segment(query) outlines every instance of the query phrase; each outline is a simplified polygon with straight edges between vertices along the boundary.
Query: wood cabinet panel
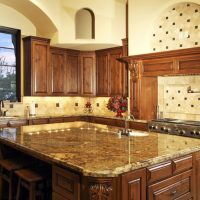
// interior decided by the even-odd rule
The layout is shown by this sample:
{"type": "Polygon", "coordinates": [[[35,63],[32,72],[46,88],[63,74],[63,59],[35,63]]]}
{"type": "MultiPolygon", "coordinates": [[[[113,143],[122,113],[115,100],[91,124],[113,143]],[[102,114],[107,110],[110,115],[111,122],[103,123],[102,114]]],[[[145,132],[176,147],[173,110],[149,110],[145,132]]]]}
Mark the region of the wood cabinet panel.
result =
{"type": "Polygon", "coordinates": [[[143,77],[141,80],[141,84],[140,101],[140,119],[150,120],[152,119],[156,119],[157,105],[158,91],[157,87],[158,87],[157,81],[157,77],[143,77]]]}
{"type": "Polygon", "coordinates": [[[199,200],[200,200],[200,188],[199,190],[200,186],[200,151],[199,151],[193,154],[193,162],[194,170],[193,168],[194,178],[194,199],[199,200]]]}
{"type": "Polygon", "coordinates": [[[188,170],[192,168],[192,155],[187,155],[189,156],[186,156],[175,159],[172,160],[173,168],[173,174],[175,174],[188,170]]]}
{"type": "Polygon", "coordinates": [[[119,95],[119,94],[123,95],[124,79],[124,75],[123,71],[125,70],[125,66],[124,66],[116,59],[122,56],[122,49],[120,48],[116,48],[118,49],[114,49],[109,52],[109,67],[110,69],[109,74],[110,80],[109,84],[110,88],[110,96],[119,95]]]}
{"type": "Polygon", "coordinates": [[[200,54],[196,54],[198,55],[188,56],[178,58],[178,69],[177,73],[180,74],[199,74],[200,72],[200,54]]]}
{"type": "Polygon", "coordinates": [[[155,165],[147,168],[147,179],[149,184],[157,181],[163,180],[165,178],[172,176],[172,165],[171,161],[166,161],[168,162],[157,164],[159,165],[155,165]]]}
{"type": "Polygon", "coordinates": [[[66,63],[67,63],[65,79],[66,81],[66,86],[65,91],[66,95],[72,96],[76,96],[80,94],[80,86],[79,81],[80,77],[79,60],[79,52],[75,51],[69,51],[67,52],[67,56],[66,63]]]}
{"type": "Polygon", "coordinates": [[[30,36],[30,37],[23,38],[24,44],[24,91],[24,95],[40,96],[44,96],[49,95],[49,47],[50,40],[43,38],[34,37],[30,36]]]}
{"type": "Polygon", "coordinates": [[[53,192],[57,193],[62,196],[69,200],[79,200],[80,198],[80,179],[79,175],[76,174],[71,172],[66,169],[61,168],[56,166],[53,166],[52,179],[53,183],[53,192]]]}
{"type": "Polygon", "coordinates": [[[49,119],[49,123],[62,123],[64,121],[63,118],[64,117],[52,117],[50,118],[49,119]]]}
{"type": "Polygon", "coordinates": [[[154,76],[163,75],[172,74],[174,69],[173,68],[174,64],[173,63],[173,59],[154,59],[153,61],[151,60],[146,60],[148,61],[144,60],[142,63],[142,76],[154,76]]]}
{"type": "Polygon", "coordinates": [[[108,83],[109,77],[109,71],[108,60],[108,56],[107,52],[98,52],[96,55],[96,63],[97,71],[96,69],[97,85],[97,96],[109,96],[109,81],[108,83]]]}
{"type": "Polygon", "coordinates": [[[161,182],[159,182],[148,187],[148,199],[151,200],[158,200],[181,199],[188,200],[193,197],[193,183],[192,170],[188,170],[190,171],[187,171],[178,175],[172,177],[161,182]]]}
{"type": "Polygon", "coordinates": [[[81,79],[80,77],[81,96],[95,96],[96,92],[96,69],[95,56],[94,52],[89,52],[85,53],[81,53],[80,56],[80,65],[81,79]]]}
{"type": "Polygon", "coordinates": [[[50,78],[51,82],[50,82],[51,94],[54,95],[64,95],[65,93],[64,87],[65,83],[65,67],[66,69],[65,60],[65,50],[63,49],[55,48],[51,48],[50,51],[51,64],[50,67],[50,78]]]}
{"type": "Polygon", "coordinates": [[[115,47],[117,48],[113,48],[96,51],[97,72],[97,96],[106,96],[123,95],[121,96],[127,95],[127,83],[128,71],[125,65],[120,62],[116,59],[122,56],[122,47],[115,47]]]}
{"type": "Polygon", "coordinates": [[[121,181],[122,187],[122,195],[121,199],[126,200],[130,200],[134,199],[139,200],[146,200],[146,169],[141,169],[122,175],[121,181]]]}
{"type": "Polygon", "coordinates": [[[141,90],[141,79],[138,79],[134,77],[133,76],[130,80],[130,108],[131,112],[134,116],[135,118],[139,119],[140,117],[140,102],[141,94],[140,96],[141,90]]]}

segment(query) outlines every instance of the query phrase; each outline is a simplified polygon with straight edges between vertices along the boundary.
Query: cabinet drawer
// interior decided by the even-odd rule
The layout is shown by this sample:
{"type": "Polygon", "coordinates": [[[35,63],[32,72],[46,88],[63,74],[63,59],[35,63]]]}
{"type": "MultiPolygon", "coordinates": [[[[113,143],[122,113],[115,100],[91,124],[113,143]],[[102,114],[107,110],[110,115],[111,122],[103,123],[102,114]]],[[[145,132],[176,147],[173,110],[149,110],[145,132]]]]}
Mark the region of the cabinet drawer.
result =
{"type": "Polygon", "coordinates": [[[172,176],[172,165],[171,161],[166,161],[168,162],[161,163],[157,165],[152,166],[147,168],[147,180],[149,184],[154,182],[157,181],[161,180],[168,177],[172,176]]]}
{"type": "Polygon", "coordinates": [[[187,155],[189,156],[180,157],[182,158],[175,159],[171,162],[173,162],[173,173],[175,174],[188,170],[192,168],[192,155],[187,155]]]}
{"type": "Polygon", "coordinates": [[[188,170],[190,171],[187,171],[178,175],[172,177],[163,181],[157,183],[148,187],[148,192],[149,200],[170,200],[168,199],[184,200],[191,199],[193,195],[192,186],[193,181],[192,178],[192,170],[188,170]]]}
{"type": "Polygon", "coordinates": [[[80,198],[80,179],[79,175],[71,172],[66,169],[61,168],[54,166],[53,167],[53,192],[55,192],[59,194],[67,199],[72,200],[79,200],[80,198]]]}

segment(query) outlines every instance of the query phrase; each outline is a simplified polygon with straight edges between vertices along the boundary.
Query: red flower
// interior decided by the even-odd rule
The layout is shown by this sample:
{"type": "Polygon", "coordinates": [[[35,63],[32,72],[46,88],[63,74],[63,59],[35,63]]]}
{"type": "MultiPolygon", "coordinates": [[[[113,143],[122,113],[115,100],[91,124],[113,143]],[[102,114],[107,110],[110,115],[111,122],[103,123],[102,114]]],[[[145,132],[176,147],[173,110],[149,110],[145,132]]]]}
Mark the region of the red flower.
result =
{"type": "Polygon", "coordinates": [[[127,103],[127,99],[128,98],[124,97],[118,95],[116,96],[110,97],[108,101],[107,108],[112,111],[115,112],[122,112],[120,113],[126,112],[128,108],[127,103]]]}

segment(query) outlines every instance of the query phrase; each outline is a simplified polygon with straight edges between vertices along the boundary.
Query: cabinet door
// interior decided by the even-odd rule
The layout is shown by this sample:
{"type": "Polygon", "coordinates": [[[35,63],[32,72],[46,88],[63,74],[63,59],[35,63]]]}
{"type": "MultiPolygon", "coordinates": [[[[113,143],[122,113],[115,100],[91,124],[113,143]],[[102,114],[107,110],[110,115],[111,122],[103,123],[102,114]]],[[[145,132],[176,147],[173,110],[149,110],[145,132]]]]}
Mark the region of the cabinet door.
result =
{"type": "Polygon", "coordinates": [[[194,152],[193,161],[194,171],[195,183],[194,181],[195,196],[196,198],[193,199],[200,200],[200,189],[199,191],[200,185],[200,151],[195,153],[194,152]]]}
{"type": "Polygon", "coordinates": [[[109,52],[109,78],[110,92],[109,90],[110,96],[119,95],[123,95],[124,77],[124,70],[125,66],[120,62],[116,59],[122,56],[122,49],[120,48],[116,48],[118,49],[114,49],[110,51],[109,52]]]}
{"type": "Polygon", "coordinates": [[[157,100],[157,77],[143,77],[141,80],[141,84],[140,101],[140,119],[150,120],[156,118],[157,100]]]}
{"type": "Polygon", "coordinates": [[[49,93],[48,81],[49,75],[48,76],[49,70],[49,44],[48,44],[45,42],[37,41],[33,41],[32,46],[32,95],[37,95],[41,96],[48,95],[49,93]]]}
{"type": "Polygon", "coordinates": [[[95,96],[96,92],[96,78],[95,56],[94,52],[90,52],[86,53],[81,53],[80,56],[80,65],[81,71],[80,69],[81,74],[80,83],[81,91],[81,95],[84,96],[95,96]]]}
{"type": "Polygon", "coordinates": [[[31,96],[42,96],[49,95],[49,52],[50,40],[48,39],[30,36],[28,37],[23,38],[24,46],[24,95],[31,96]]]}
{"type": "Polygon", "coordinates": [[[122,175],[122,198],[120,199],[127,200],[146,200],[146,171],[145,169],[141,169],[122,175]]]}
{"type": "Polygon", "coordinates": [[[51,48],[50,51],[51,64],[50,69],[50,82],[51,94],[54,95],[64,95],[65,76],[65,51],[61,49],[53,48],[51,48]]]}
{"type": "Polygon", "coordinates": [[[140,88],[141,80],[137,78],[133,77],[130,80],[130,108],[131,112],[134,116],[136,118],[140,118],[140,103],[139,105],[140,99],[140,88]]]}
{"type": "Polygon", "coordinates": [[[66,86],[65,91],[66,95],[75,96],[79,95],[80,93],[80,87],[79,80],[80,76],[79,63],[79,53],[75,51],[68,51],[67,54],[66,64],[67,63],[66,69],[66,73],[65,77],[66,81],[65,88],[66,86]]]}
{"type": "Polygon", "coordinates": [[[102,51],[104,52],[97,52],[96,57],[96,75],[97,81],[96,79],[97,87],[97,96],[109,96],[109,88],[108,75],[109,71],[108,60],[108,55],[106,51],[102,51]]]}

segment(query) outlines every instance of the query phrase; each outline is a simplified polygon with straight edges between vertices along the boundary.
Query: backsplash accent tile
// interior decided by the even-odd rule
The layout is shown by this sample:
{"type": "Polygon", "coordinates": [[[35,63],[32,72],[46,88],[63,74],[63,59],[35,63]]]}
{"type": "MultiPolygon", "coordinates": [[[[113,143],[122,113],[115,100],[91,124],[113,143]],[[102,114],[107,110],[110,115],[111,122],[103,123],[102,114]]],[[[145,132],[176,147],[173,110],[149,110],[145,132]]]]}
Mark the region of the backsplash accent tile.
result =
{"type": "Polygon", "coordinates": [[[22,97],[22,102],[18,103],[15,103],[5,102],[5,110],[8,110],[7,115],[10,116],[24,116],[26,106],[32,104],[30,103],[34,102],[37,108],[36,111],[36,116],[50,116],[71,115],[82,115],[86,114],[85,111],[85,105],[88,100],[91,102],[93,112],[89,114],[100,116],[103,116],[114,117],[115,113],[108,110],[106,106],[109,98],[107,97],[96,97],[92,98],[84,97],[22,97]]]}
{"type": "Polygon", "coordinates": [[[187,92],[189,86],[196,91],[200,91],[200,77],[199,75],[197,76],[178,76],[162,77],[158,77],[158,103],[160,111],[163,112],[163,117],[166,118],[171,118],[189,120],[200,120],[200,93],[188,93],[188,90],[187,92]]]}
{"type": "Polygon", "coordinates": [[[200,20],[200,5],[193,3],[189,3],[189,7],[187,3],[178,3],[164,11],[155,23],[155,25],[152,36],[151,43],[151,47],[154,52],[158,51],[163,51],[177,49],[194,47],[199,46],[199,34],[200,26],[199,28],[200,20]]]}

